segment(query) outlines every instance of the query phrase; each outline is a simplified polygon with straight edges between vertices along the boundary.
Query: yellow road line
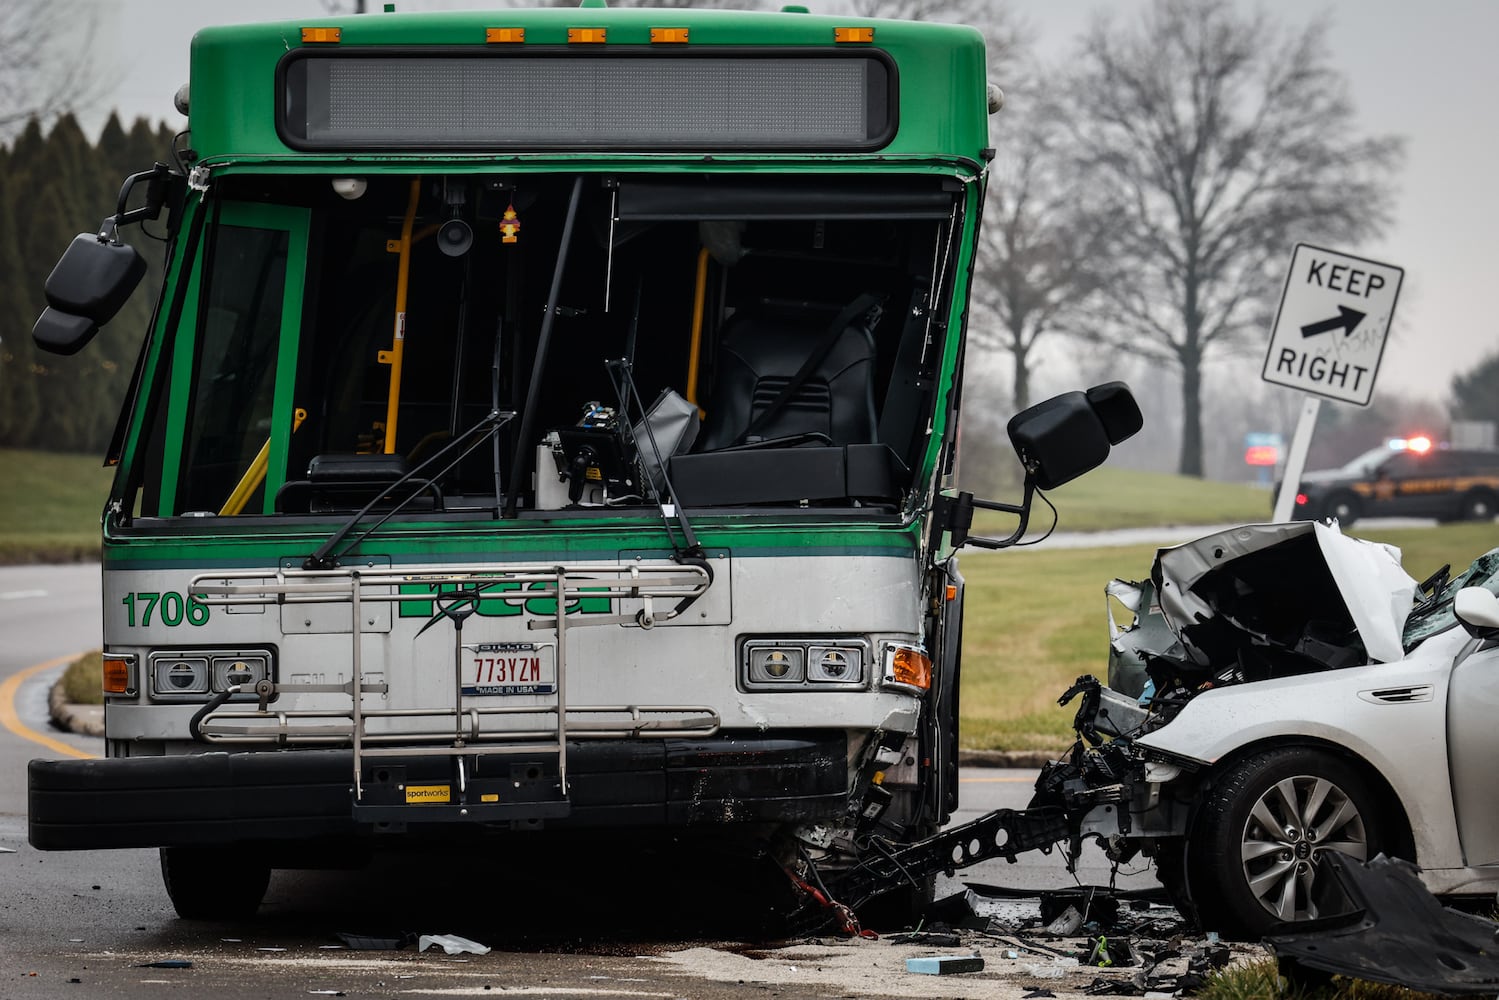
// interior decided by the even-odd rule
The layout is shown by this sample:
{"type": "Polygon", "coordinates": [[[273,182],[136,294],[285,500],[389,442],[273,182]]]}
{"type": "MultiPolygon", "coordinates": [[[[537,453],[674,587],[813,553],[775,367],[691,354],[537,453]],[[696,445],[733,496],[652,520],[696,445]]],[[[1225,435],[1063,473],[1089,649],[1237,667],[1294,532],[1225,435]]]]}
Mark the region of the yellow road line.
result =
{"type": "Polygon", "coordinates": [[[76,653],[56,658],[24,669],[0,683],[0,725],[21,738],[31,741],[62,755],[84,759],[94,759],[97,755],[79,750],[63,742],[31,729],[21,722],[15,708],[15,697],[21,685],[32,676],[72,661],[82,654],[76,653]]]}

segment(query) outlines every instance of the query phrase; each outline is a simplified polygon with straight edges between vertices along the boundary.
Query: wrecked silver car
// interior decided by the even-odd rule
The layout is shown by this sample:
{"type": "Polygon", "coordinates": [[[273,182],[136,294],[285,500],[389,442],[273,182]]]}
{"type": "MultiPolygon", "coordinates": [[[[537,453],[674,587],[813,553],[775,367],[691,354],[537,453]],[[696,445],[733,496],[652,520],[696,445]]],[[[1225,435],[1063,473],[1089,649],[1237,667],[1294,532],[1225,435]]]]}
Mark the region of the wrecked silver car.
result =
{"type": "Polygon", "coordinates": [[[1112,627],[1109,688],[1083,677],[1062,699],[1081,698],[1076,720],[1080,740],[1070,756],[1043,771],[1033,806],[1061,808],[1068,816],[1074,853],[1083,839],[1096,838],[1119,863],[1145,853],[1180,909],[1205,927],[1255,938],[1328,913],[1330,886],[1316,859],[1331,850],[1362,860],[1384,853],[1415,860],[1428,887],[1439,893],[1491,893],[1499,882],[1499,799],[1493,795],[1490,765],[1499,755],[1499,598],[1499,549],[1488,552],[1455,578],[1445,568],[1419,584],[1401,569],[1398,549],[1343,536],[1334,524],[1304,523],[1242,526],[1158,553],[1148,582],[1110,584],[1109,593],[1136,613],[1129,628],[1112,627]]]}

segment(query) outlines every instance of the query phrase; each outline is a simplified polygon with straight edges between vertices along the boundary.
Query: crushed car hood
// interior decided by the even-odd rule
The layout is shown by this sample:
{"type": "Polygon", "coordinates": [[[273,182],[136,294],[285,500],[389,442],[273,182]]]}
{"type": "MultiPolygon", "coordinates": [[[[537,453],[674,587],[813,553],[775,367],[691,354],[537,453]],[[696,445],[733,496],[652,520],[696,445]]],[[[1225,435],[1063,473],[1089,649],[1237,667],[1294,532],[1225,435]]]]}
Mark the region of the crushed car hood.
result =
{"type": "Polygon", "coordinates": [[[1316,658],[1318,646],[1358,639],[1368,659],[1387,663],[1403,657],[1402,633],[1418,584],[1401,568],[1398,548],[1344,536],[1335,525],[1313,522],[1238,526],[1158,553],[1151,573],[1163,618],[1195,662],[1212,663],[1223,633],[1211,625],[1220,618],[1275,645],[1296,649],[1316,658]]]}

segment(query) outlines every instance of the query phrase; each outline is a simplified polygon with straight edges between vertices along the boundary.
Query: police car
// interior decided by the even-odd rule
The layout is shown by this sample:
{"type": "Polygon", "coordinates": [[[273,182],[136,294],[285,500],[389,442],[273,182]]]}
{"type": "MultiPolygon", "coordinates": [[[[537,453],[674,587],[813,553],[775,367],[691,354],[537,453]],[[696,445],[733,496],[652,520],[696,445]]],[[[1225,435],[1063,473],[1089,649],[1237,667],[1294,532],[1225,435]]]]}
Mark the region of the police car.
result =
{"type": "Polygon", "coordinates": [[[1363,454],[1338,469],[1303,473],[1295,500],[1293,519],[1336,518],[1345,529],[1362,517],[1383,516],[1432,517],[1440,521],[1491,520],[1499,511],[1499,452],[1440,448],[1425,436],[1393,440],[1363,454]]]}

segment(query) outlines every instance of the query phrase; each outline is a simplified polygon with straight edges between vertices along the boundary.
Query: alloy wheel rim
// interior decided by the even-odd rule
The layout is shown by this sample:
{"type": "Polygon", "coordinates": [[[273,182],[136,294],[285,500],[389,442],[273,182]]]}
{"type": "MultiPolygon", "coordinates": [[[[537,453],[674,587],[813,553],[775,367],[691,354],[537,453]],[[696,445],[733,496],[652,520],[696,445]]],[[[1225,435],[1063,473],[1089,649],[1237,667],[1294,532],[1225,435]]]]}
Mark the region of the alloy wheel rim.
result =
{"type": "Polygon", "coordinates": [[[1264,791],[1252,807],[1241,837],[1241,864],[1249,891],[1266,911],[1284,923],[1317,918],[1320,881],[1325,879],[1316,863],[1322,851],[1335,850],[1361,861],[1368,859],[1368,839],[1363,818],[1349,796],[1337,784],[1320,776],[1304,775],[1284,778],[1264,791]]]}

